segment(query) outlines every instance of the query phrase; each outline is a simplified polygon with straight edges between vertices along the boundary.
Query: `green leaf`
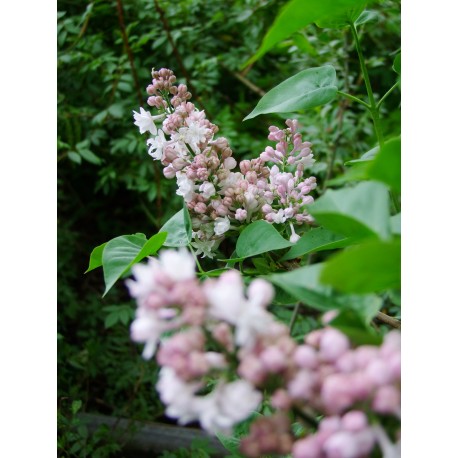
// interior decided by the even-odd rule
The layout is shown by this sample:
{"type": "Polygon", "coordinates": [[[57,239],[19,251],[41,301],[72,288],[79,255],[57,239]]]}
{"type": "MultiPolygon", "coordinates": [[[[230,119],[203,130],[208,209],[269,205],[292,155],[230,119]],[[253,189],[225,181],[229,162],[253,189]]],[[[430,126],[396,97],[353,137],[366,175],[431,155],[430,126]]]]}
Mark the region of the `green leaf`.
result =
{"type": "Polygon", "coordinates": [[[117,323],[118,323],[120,316],[118,312],[112,312],[105,318],[104,325],[106,329],[107,329],[113,326],[117,323]]]}
{"type": "Polygon", "coordinates": [[[123,235],[110,240],[106,245],[102,255],[103,268],[104,272],[104,277],[106,288],[103,295],[104,297],[117,280],[129,269],[132,262],[138,254],[146,242],[146,238],[143,234],[142,236],[135,235],[123,235]]]}
{"type": "Polygon", "coordinates": [[[340,29],[348,26],[350,22],[355,22],[360,16],[364,9],[366,5],[366,0],[361,0],[363,1],[355,2],[354,1],[355,5],[344,10],[339,14],[331,13],[326,17],[322,19],[316,21],[316,25],[322,28],[331,28],[340,29]]]}
{"type": "Polygon", "coordinates": [[[335,69],[331,66],[327,65],[322,67],[311,68],[304,70],[282,82],[264,95],[255,108],[244,120],[250,119],[262,114],[292,112],[310,108],[327,103],[335,97],[337,92],[337,82],[335,69]]]}
{"type": "Polygon", "coordinates": [[[352,244],[352,239],[333,232],[323,228],[317,228],[305,233],[299,240],[279,261],[284,261],[300,257],[309,253],[332,249],[341,248],[352,244]]]}
{"type": "Polygon", "coordinates": [[[137,263],[146,257],[154,254],[163,246],[167,236],[167,232],[161,232],[151,237],[144,245],[132,262],[129,268],[133,265],[137,263]]]}
{"type": "Polygon", "coordinates": [[[215,434],[225,449],[231,453],[231,457],[238,458],[243,458],[244,456],[239,451],[240,441],[241,440],[235,437],[225,436],[220,433],[215,434]]]}
{"type": "Polygon", "coordinates": [[[401,52],[399,52],[395,57],[393,64],[393,70],[399,75],[401,75],[401,52]]]}
{"type": "Polygon", "coordinates": [[[343,292],[352,293],[359,293],[378,292],[383,290],[400,288],[401,282],[401,241],[397,239],[390,242],[384,242],[371,240],[355,247],[350,248],[340,253],[327,261],[324,266],[320,278],[323,283],[328,284],[343,292]]]}
{"type": "Polygon", "coordinates": [[[359,345],[380,345],[382,342],[382,336],[376,333],[374,329],[367,324],[355,310],[344,310],[339,312],[338,316],[332,320],[329,324],[333,327],[339,330],[348,336],[353,343],[359,345]]]}
{"type": "Polygon", "coordinates": [[[81,156],[84,159],[89,162],[93,164],[98,165],[102,163],[102,159],[96,155],[91,151],[87,149],[79,149],[78,152],[81,156]]]}
{"type": "Polygon", "coordinates": [[[261,220],[250,224],[242,231],[238,239],[237,238],[236,249],[237,255],[242,258],[245,258],[267,252],[285,248],[291,247],[292,243],[284,239],[272,224],[261,220]]]}
{"type": "Polygon", "coordinates": [[[358,313],[358,314],[367,325],[369,325],[371,321],[382,307],[383,305],[383,300],[381,297],[374,294],[356,295],[357,294],[347,295],[349,294],[339,296],[339,301],[342,305],[344,309],[349,309],[353,310],[358,313]]]}
{"type": "Polygon", "coordinates": [[[127,273],[132,266],[137,263],[145,257],[150,255],[156,253],[163,244],[167,234],[165,233],[160,233],[153,236],[147,241],[145,236],[142,234],[120,236],[107,242],[102,257],[104,276],[106,288],[103,296],[105,296],[117,280],[126,273],[127,273]]]}
{"type": "Polygon", "coordinates": [[[363,162],[366,163],[371,162],[375,157],[379,151],[380,150],[379,146],[376,146],[362,155],[359,159],[356,159],[345,162],[344,165],[347,166],[363,162]]]}
{"type": "Polygon", "coordinates": [[[368,168],[367,172],[369,177],[387,184],[394,192],[401,193],[401,140],[399,136],[386,142],[368,168]]]}
{"type": "Polygon", "coordinates": [[[389,194],[385,186],[380,183],[372,182],[362,182],[353,187],[336,190],[329,190],[307,208],[317,221],[326,228],[337,233],[356,238],[361,238],[375,235],[385,240],[390,237],[389,222],[389,194]]]}
{"type": "Polygon", "coordinates": [[[81,409],[82,405],[82,401],[80,400],[76,400],[72,402],[71,409],[73,415],[74,415],[81,409]]]}
{"type": "Polygon", "coordinates": [[[67,153],[69,154],[68,155],[69,159],[78,164],[81,164],[82,160],[80,155],[77,152],[71,151],[67,153]]]}
{"type": "Polygon", "coordinates": [[[323,265],[322,263],[302,267],[289,272],[278,274],[272,274],[264,278],[282,289],[297,300],[302,302],[308,306],[323,311],[331,310],[339,308],[339,303],[337,299],[333,297],[331,288],[320,283],[319,279],[323,265]]]}
{"type": "Polygon", "coordinates": [[[378,14],[376,11],[364,10],[356,20],[353,24],[357,27],[364,24],[368,22],[374,22],[378,20],[378,14]]]}
{"type": "Polygon", "coordinates": [[[88,269],[84,272],[86,273],[97,268],[102,266],[102,257],[103,251],[107,243],[108,242],[106,242],[102,244],[93,249],[92,254],[91,252],[90,259],[88,269]]]}
{"type": "Polygon", "coordinates": [[[264,38],[261,46],[257,52],[244,66],[251,64],[257,60],[279,42],[287,38],[296,32],[304,28],[311,23],[323,21],[331,22],[333,18],[340,18],[350,10],[361,7],[361,0],[290,0],[281,10],[277,16],[272,26],[268,31],[264,38]]]}
{"type": "Polygon", "coordinates": [[[316,56],[319,54],[318,53],[304,34],[299,32],[299,33],[294,34],[292,38],[293,42],[297,47],[300,51],[311,56],[316,56]]]}
{"type": "Polygon", "coordinates": [[[181,247],[186,246],[190,243],[191,239],[191,230],[189,212],[184,208],[178,212],[170,219],[166,222],[159,232],[167,232],[167,237],[164,246],[171,247],[181,247]]]}
{"type": "Polygon", "coordinates": [[[328,186],[341,186],[351,182],[364,181],[368,181],[367,168],[370,161],[358,161],[357,163],[353,163],[351,168],[350,168],[343,174],[332,179],[327,182],[328,186]]]}

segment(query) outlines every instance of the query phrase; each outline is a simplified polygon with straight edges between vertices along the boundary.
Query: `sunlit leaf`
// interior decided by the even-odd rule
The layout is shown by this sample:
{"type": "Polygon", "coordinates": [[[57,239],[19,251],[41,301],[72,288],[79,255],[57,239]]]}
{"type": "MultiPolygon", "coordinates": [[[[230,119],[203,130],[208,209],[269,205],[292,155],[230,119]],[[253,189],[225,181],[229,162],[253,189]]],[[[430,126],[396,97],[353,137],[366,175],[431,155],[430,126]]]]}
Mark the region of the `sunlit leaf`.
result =
{"type": "Polygon", "coordinates": [[[377,236],[384,240],[390,237],[389,218],[389,193],[385,186],[380,183],[372,182],[362,182],[353,187],[336,190],[327,190],[324,195],[317,199],[312,205],[308,206],[310,213],[315,217],[317,221],[327,229],[351,237],[360,237],[377,236]]]}
{"type": "Polygon", "coordinates": [[[355,247],[351,247],[328,260],[324,265],[320,278],[322,282],[331,286],[342,292],[353,293],[359,293],[378,292],[389,289],[399,289],[401,284],[401,243],[398,238],[390,242],[384,242],[371,240],[355,247]]]}
{"type": "Polygon", "coordinates": [[[304,70],[282,82],[264,95],[255,108],[244,120],[253,118],[261,114],[272,113],[280,113],[291,112],[306,109],[325,104],[330,101],[336,96],[337,90],[336,70],[331,66],[327,66],[311,68],[304,70]]]}
{"type": "Polygon", "coordinates": [[[291,247],[292,243],[284,239],[272,224],[261,220],[248,225],[241,233],[237,240],[236,247],[237,255],[241,258],[246,258],[267,252],[281,249],[291,247]]]}

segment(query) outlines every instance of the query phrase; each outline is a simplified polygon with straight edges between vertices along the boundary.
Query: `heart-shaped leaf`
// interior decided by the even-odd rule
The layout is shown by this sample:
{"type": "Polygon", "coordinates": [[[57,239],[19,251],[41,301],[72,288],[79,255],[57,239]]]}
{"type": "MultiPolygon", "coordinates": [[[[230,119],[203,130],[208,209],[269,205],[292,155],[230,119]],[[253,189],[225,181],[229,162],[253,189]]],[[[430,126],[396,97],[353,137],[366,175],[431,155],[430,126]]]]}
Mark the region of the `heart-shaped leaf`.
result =
{"type": "Polygon", "coordinates": [[[144,234],[126,235],[117,237],[109,241],[106,245],[103,251],[102,257],[104,277],[106,288],[103,296],[105,296],[119,278],[123,275],[128,272],[131,267],[145,257],[155,253],[161,248],[167,235],[166,233],[159,233],[147,240],[144,234]]]}
{"type": "Polygon", "coordinates": [[[245,228],[237,239],[236,248],[237,255],[241,258],[246,258],[267,252],[281,249],[291,247],[292,243],[284,239],[271,223],[264,221],[256,221],[245,228]]]}
{"type": "Polygon", "coordinates": [[[91,252],[90,259],[88,269],[84,272],[86,273],[95,269],[102,266],[103,262],[102,261],[102,257],[103,251],[107,243],[108,242],[106,242],[102,244],[93,249],[92,254],[91,252]]]}
{"type": "Polygon", "coordinates": [[[312,68],[304,70],[282,82],[264,95],[255,108],[244,120],[250,119],[262,114],[291,112],[310,108],[327,103],[335,97],[337,92],[337,82],[335,69],[331,66],[327,66],[312,68]]]}
{"type": "Polygon", "coordinates": [[[377,236],[382,239],[390,238],[389,215],[389,194],[387,189],[383,184],[374,182],[362,182],[353,187],[336,190],[328,190],[312,204],[307,208],[317,221],[327,229],[351,237],[364,237],[377,236]]]}
{"type": "Polygon", "coordinates": [[[171,218],[166,222],[159,232],[167,232],[167,237],[164,246],[171,247],[180,247],[187,246],[191,240],[191,225],[189,213],[185,206],[183,209],[179,211],[171,218]]]}
{"type": "Polygon", "coordinates": [[[338,254],[326,262],[321,273],[320,279],[323,283],[328,284],[342,292],[351,293],[358,293],[379,292],[384,290],[401,288],[401,243],[399,238],[387,243],[376,240],[371,240],[355,247],[350,248],[338,254]]]}

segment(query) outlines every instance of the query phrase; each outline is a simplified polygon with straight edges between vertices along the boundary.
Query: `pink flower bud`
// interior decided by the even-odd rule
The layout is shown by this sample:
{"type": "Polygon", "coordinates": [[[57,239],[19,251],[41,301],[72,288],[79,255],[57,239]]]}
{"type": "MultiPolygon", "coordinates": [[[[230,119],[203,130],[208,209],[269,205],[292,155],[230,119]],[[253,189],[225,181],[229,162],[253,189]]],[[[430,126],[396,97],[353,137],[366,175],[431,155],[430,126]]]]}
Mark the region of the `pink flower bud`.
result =
{"type": "Polygon", "coordinates": [[[320,329],[321,330],[316,330],[311,332],[304,337],[304,340],[306,344],[310,345],[315,348],[319,347],[320,343],[324,330],[320,329]]]}
{"type": "Polygon", "coordinates": [[[326,458],[356,458],[360,456],[357,442],[351,433],[343,431],[339,431],[326,440],[323,445],[323,449],[326,454],[326,458]]]}
{"type": "Polygon", "coordinates": [[[271,402],[272,406],[276,409],[284,410],[288,410],[291,406],[292,401],[286,390],[282,389],[277,389],[273,394],[271,398],[271,402]]]}
{"type": "Polygon", "coordinates": [[[399,331],[394,330],[385,335],[383,343],[380,350],[382,356],[388,356],[394,353],[400,353],[401,347],[401,335],[399,331]]]}
{"type": "Polygon", "coordinates": [[[315,350],[313,347],[306,345],[301,345],[297,347],[297,348],[294,354],[294,361],[298,366],[302,368],[313,369],[317,367],[318,363],[318,358],[315,350]]]}
{"type": "Polygon", "coordinates": [[[175,177],[176,175],[176,171],[171,164],[169,165],[163,169],[163,173],[166,178],[171,179],[175,177]]]}
{"type": "Polygon", "coordinates": [[[247,217],[247,212],[245,209],[239,208],[236,211],[235,215],[235,219],[239,221],[244,221],[247,217]]]}
{"type": "Polygon", "coordinates": [[[299,371],[293,380],[288,383],[288,392],[290,396],[294,399],[304,399],[306,400],[311,399],[315,385],[316,385],[317,379],[316,375],[312,372],[305,369],[299,371]]]}
{"type": "Polygon", "coordinates": [[[310,436],[306,438],[296,441],[293,447],[292,454],[293,458],[323,458],[321,447],[321,445],[318,441],[315,436],[310,436]]]}
{"type": "Polygon", "coordinates": [[[334,362],[350,348],[350,343],[347,337],[341,332],[331,328],[329,328],[324,330],[323,334],[320,341],[320,350],[319,355],[322,360],[328,362],[334,362]]]}
{"type": "Polygon", "coordinates": [[[272,300],[274,296],[274,289],[271,283],[261,279],[256,279],[251,282],[248,288],[247,293],[248,297],[250,301],[255,302],[261,306],[266,307],[272,300]]]}
{"type": "Polygon", "coordinates": [[[264,350],[260,355],[260,359],[264,366],[268,372],[277,373],[285,369],[287,365],[287,361],[284,353],[280,351],[277,347],[271,346],[264,350]]]}
{"type": "Polygon", "coordinates": [[[239,167],[242,174],[245,175],[251,168],[251,164],[249,160],[244,160],[240,162],[239,167]]]}
{"type": "Polygon", "coordinates": [[[389,365],[385,361],[380,359],[376,359],[369,364],[366,369],[365,373],[373,383],[377,386],[381,386],[391,382],[391,377],[389,365]]]}
{"type": "Polygon", "coordinates": [[[237,165],[237,164],[236,160],[232,157],[227,157],[224,161],[223,163],[225,168],[229,169],[230,170],[234,169],[237,165]]]}
{"type": "Polygon", "coordinates": [[[194,210],[196,213],[201,214],[205,213],[207,208],[205,204],[202,202],[200,202],[195,205],[194,210]]]}
{"type": "Polygon", "coordinates": [[[385,414],[398,414],[400,411],[400,393],[399,389],[391,385],[386,385],[388,386],[383,386],[377,390],[372,403],[372,407],[374,411],[385,414]]]}
{"type": "Polygon", "coordinates": [[[338,414],[353,404],[355,397],[352,392],[352,388],[351,386],[352,380],[351,376],[343,374],[335,374],[327,377],[322,384],[321,393],[322,400],[328,412],[334,414],[338,414]]]}
{"type": "Polygon", "coordinates": [[[358,411],[354,410],[346,413],[342,418],[342,428],[347,431],[351,432],[355,432],[360,431],[367,427],[368,424],[366,415],[362,411],[358,411]]]}

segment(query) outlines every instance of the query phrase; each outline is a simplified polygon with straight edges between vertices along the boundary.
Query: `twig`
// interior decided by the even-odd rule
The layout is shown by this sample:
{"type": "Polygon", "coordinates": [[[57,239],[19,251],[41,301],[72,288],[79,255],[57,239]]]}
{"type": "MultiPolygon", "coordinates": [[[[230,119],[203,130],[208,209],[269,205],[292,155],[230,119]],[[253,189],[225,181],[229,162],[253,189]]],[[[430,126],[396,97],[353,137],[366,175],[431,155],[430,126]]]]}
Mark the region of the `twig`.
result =
{"type": "Polygon", "coordinates": [[[142,93],[138,79],[138,77],[135,66],[132,51],[129,44],[125,26],[124,20],[122,0],[117,0],[117,4],[118,18],[122,36],[123,41],[128,57],[135,86],[140,106],[143,104],[143,98],[142,93]]]}
{"type": "Polygon", "coordinates": [[[257,86],[245,77],[242,73],[236,72],[228,68],[224,63],[220,62],[220,64],[224,69],[228,71],[236,78],[240,81],[246,86],[254,92],[260,96],[263,97],[266,93],[265,91],[257,86]]]}
{"type": "Polygon", "coordinates": [[[387,315],[382,312],[378,311],[380,312],[377,312],[376,319],[397,329],[401,329],[401,322],[398,320],[387,315]]]}

